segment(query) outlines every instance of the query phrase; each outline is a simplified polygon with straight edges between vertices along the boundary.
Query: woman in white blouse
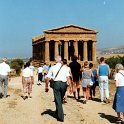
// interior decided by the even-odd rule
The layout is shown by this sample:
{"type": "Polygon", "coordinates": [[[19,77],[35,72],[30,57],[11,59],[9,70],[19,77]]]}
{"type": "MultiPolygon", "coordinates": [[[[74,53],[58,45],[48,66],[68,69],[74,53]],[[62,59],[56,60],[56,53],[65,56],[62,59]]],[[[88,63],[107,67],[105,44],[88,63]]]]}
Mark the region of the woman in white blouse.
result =
{"type": "Polygon", "coordinates": [[[115,67],[116,72],[117,72],[115,76],[116,86],[116,91],[113,104],[113,108],[117,113],[117,120],[115,121],[120,122],[124,122],[124,68],[122,64],[117,64],[115,67]],[[121,112],[123,114],[123,118],[121,118],[121,112]]]}

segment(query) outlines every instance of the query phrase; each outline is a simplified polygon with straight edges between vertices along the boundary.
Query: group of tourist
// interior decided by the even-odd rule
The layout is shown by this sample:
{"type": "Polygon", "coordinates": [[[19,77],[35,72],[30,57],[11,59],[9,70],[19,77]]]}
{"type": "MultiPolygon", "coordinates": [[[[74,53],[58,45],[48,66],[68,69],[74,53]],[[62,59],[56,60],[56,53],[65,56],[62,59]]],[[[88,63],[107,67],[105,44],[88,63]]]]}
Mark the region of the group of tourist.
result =
{"type": "MultiPolygon", "coordinates": [[[[56,108],[56,114],[57,120],[63,122],[64,120],[64,114],[62,104],[63,102],[67,103],[67,99],[68,93],[73,93],[73,95],[74,99],[78,99],[79,100],[81,98],[80,87],[82,87],[83,95],[83,104],[86,104],[90,99],[92,100],[95,96],[95,89],[97,85],[99,86],[100,96],[100,101],[103,102],[109,103],[110,102],[109,95],[109,85],[108,81],[110,74],[110,70],[109,65],[105,63],[105,61],[104,57],[100,57],[100,62],[97,68],[96,67],[95,68],[93,63],[89,63],[88,61],[84,62],[82,66],[77,60],[77,56],[74,56],[69,64],[67,64],[67,60],[65,59],[62,60],[61,56],[56,56],[55,60],[56,64],[50,67],[45,62],[43,66],[39,65],[37,73],[38,75],[38,82],[42,84],[42,78],[44,78],[45,82],[45,91],[48,92],[49,90],[49,83],[51,79],[54,81],[53,86],[53,91],[56,108]]],[[[124,68],[122,64],[117,64],[115,67],[116,74],[115,75],[116,87],[116,91],[113,103],[113,108],[117,113],[117,122],[123,122],[124,120],[124,107],[123,103],[124,99],[124,68]],[[121,117],[121,112],[123,115],[123,117],[121,117]]],[[[23,98],[24,100],[27,98],[32,98],[31,94],[32,92],[32,86],[34,83],[34,78],[33,74],[34,68],[29,62],[27,62],[24,67],[22,74],[23,98]]],[[[3,58],[3,62],[1,63],[0,64],[0,98],[4,97],[5,98],[7,97],[8,81],[9,81],[11,77],[10,72],[11,71],[10,66],[5,62],[7,62],[7,58],[3,58]],[[2,93],[2,86],[4,83],[4,93],[2,93]]]]}
{"type": "MultiPolygon", "coordinates": [[[[65,103],[65,99],[67,99],[67,92],[73,93],[74,99],[80,99],[80,81],[83,93],[83,104],[86,104],[89,99],[91,99],[92,100],[95,95],[95,89],[97,85],[99,86],[100,98],[100,100],[101,102],[110,103],[109,89],[109,85],[108,80],[110,76],[110,70],[109,65],[105,63],[105,61],[104,57],[102,57],[100,58],[100,62],[97,68],[94,67],[93,63],[84,62],[83,66],[82,66],[77,62],[77,58],[75,55],[72,59],[72,61],[68,66],[67,64],[67,60],[64,59],[62,63],[61,61],[61,57],[59,56],[57,56],[56,60],[57,64],[51,67],[49,71],[48,70],[48,75],[46,76],[46,80],[45,91],[48,92],[49,90],[48,85],[51,79],[54,79],[54,85],[53,90],[56,108],[56,116],[58,121],[64,121],[64,114],[62,106],[63,100],[65,103]]],[[[123,103],[124,99],[124,69],[122,64],[117,64],[115,68],[116,72],[117,72],[115,76],[116,84],[117,89],[116,92],[113,104],[113,108],[117,113],[117,122],[123,122],[124,120],[124,107],[123,103]],[[123,113],[123,120],[121,117],[121,113],[123,113]]]]}

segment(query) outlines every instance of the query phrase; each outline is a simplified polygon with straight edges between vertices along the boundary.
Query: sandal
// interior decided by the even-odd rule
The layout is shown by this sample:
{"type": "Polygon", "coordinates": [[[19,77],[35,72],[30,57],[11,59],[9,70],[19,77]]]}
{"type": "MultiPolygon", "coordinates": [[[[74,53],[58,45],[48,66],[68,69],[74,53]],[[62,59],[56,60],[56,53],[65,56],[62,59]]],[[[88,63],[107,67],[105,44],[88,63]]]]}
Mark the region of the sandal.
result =
{"type": "Polygon", "coordinates": [[[66,99],[65,101],[64,99],[63,103],[67,103],[66,99]]]}
{"type": "Polygon", "coordinates": [[[118,117],[116,120],[117,123],[121,122],[120,123],[122,122],[122,118],[118,117]]]}
{"type": "Polygon", "coordinates": [[[63,103],[67,103],[67,101],[65,97],[63,100],[63,103]]]}
{"type": "Polygon", "coordinates": [[[30,98],[32,98],[32,96],[27,97],[30,98]]]}
{"type": "Polygon", "coordinates": [[[23,96],[24,101],[26,98],[27,100],[27,96],[23,96]]]}

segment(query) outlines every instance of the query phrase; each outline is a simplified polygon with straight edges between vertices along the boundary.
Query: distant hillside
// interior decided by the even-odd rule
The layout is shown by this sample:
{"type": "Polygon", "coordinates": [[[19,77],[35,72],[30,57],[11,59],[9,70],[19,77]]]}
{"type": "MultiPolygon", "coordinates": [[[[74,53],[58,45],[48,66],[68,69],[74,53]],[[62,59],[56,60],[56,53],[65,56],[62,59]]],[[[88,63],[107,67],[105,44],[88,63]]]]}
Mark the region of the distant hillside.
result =
{"type": "MultiPolygon", "coordinates": [[[[8,58],[8,59],[9,64],[13,59],[22,59],[24,63],[28,61],[29,61],[30,58],[26,57],[22,58],[8,58]]],[[[2,58],[0,58],[0,64],[2,62],[2,58]]]]}
{"type": "Polygon", "coordinates": [[[124,46],[119,46],[121,47],[111,48],[107,48],[97,49],[97,54],[124,54],[124,46]]]}

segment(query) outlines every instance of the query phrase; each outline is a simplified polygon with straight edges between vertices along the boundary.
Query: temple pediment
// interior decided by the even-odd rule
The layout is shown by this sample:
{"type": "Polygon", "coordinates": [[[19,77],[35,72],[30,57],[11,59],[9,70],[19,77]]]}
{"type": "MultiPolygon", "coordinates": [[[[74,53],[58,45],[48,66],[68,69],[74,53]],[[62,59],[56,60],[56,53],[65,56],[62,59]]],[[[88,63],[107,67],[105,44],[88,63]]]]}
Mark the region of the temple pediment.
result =
{"type": "Polygon", "coordinates": [[[67,59],[68,62],[72,60],[71,59],[75,54],[78,58],[79,62],[90,61],[88,62],[96,63],[96,41],[97,41],[96,37],[97,33],[96,30],[94,30],[87,28],[82,27],[74,25],[66,25],[66,26],[54,28],[47,30],[44,31],[43,35],[33,37],[32,39],[33,53],[33,57],[32,57],[35,63],[37,62],[40,63],[49,62],[52,64],[56,63],[55,62],[55,58],[58,54],[59,55],[63,58],[61,59],[67,59]]]}
{"type": "Polygon", "coordinates": [[[67,25],[69,26],[65,26],[61,27],[48,30],[44,31],[46,33],[98,33],[94,30],[90,29],[78,26],[72,25],[67,25]]]}
{"type": "Polygon", "coordinates": [[[44,40],[45,39],[44,35],[39,35],[41,36],[36,36],[32,38],[33,43],[34,42],[40,40],[44,40]]]}

